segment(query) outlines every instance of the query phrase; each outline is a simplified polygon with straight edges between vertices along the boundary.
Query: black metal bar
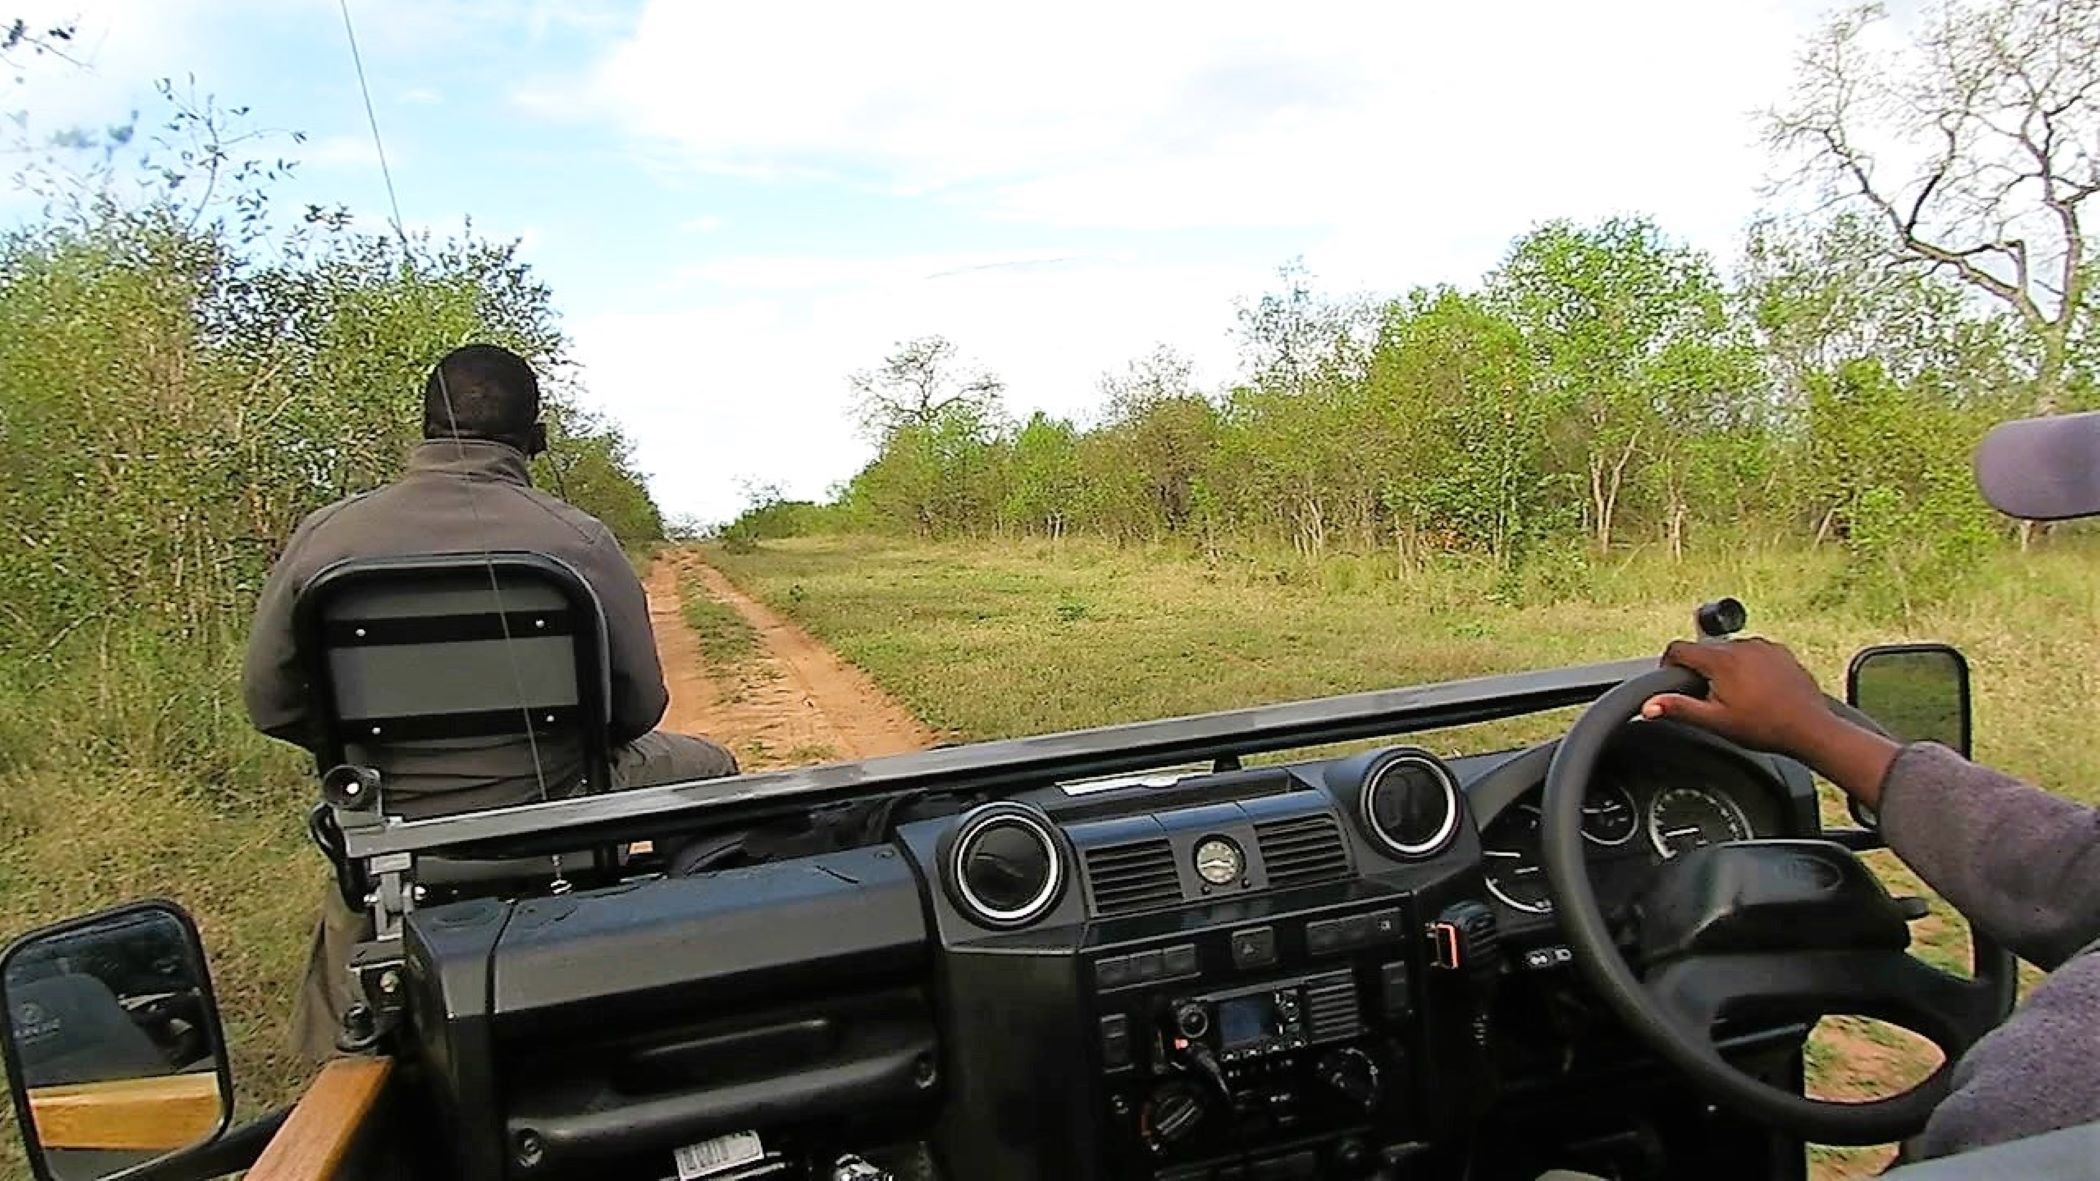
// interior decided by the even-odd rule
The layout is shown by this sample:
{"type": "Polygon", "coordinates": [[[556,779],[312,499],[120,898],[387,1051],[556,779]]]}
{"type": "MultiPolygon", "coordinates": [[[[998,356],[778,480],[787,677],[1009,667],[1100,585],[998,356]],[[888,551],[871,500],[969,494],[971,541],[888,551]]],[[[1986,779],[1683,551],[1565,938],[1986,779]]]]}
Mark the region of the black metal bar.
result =
{"type": "Polygon", "coordinates": [[[353,741],[396,743],[467,737],[498,736],[522,737],[528,727],[542,739],[568,728],[584,729],[587,725],[587,709],[574,705],[529,704],[498,709],[462,712],[378,717],[344,717],[340,720],[353,741]]]}
{"type": "Polygon", "coordinates": [[[909,753],[849,763],[688,782],[474,813],[345,829],[346,851],[353,858],[470,847],[495,853],[578,846],[596,841],[651,838],[902,790],[999,790],[1146,769],[1180,762],[1276,751],[1482,722],[1588,702],[1622,681],[1657,667],[1652,658],[1479,678],[909,753]]]}
{"type": "Polygon", "coordinates": [[[541,609],[535,610],[487,611],[463,614],[403,616],[384,618],[323,620],[320,626],[323,643],[333,649],[443,643],[462,643],[552,637],[567,639],[577,629],[574,613],[567,609],[541,609]]]}

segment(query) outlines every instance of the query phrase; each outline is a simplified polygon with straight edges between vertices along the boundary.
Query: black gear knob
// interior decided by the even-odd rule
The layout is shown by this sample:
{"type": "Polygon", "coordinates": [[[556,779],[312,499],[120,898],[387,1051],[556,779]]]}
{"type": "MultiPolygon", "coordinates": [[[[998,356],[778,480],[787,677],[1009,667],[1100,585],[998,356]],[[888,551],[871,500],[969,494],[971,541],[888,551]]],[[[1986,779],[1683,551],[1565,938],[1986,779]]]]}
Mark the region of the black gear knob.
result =
{"type": "Polygon", "coordinates": [[[1700,605],[1695,612],[1695,626],[1701,638],[1718,639],[1741,632],[1747,623],[1747,612],[1742,602],[1734,597],[1723,597],[1700,605]]]}

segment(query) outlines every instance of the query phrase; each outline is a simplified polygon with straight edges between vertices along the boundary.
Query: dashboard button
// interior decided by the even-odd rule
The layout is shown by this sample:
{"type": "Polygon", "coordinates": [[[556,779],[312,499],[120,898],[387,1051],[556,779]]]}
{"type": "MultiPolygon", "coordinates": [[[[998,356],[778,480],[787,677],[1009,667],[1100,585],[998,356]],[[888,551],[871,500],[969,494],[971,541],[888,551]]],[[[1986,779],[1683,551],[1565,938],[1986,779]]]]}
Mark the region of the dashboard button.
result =
{"type": "Polygon", "coordinates": [[[1308,923],[1306,929],[1307,950],[1309,954],[1318,955],[1331,953],[1341,948],[1341,936],[1340,923],[1336,920],[1322,920],[1308,923]]]}
{"type": "Polygon", "coordinates": [[[1163,957],[1165,974],[1169,977],[1178,977],[1192,975],[1198,973],[1198,964],[1196,948],[1193,944],[1182,944],[1166,948],[1163,957]]]}
{"type": "Polygon", "coordinates": [[[1243,969],[1270,966],[1276,961],[1275,933],[1273,927],[1263,926],[1232,932],[1230,939],[1232,957],[1236,966],[1243,969]]]}
{"type": "Polygon", "coordinates": [[[1131,957],[1133,979],[1138,982],[1155,981],[1165,976],[1164,953],[1158,949],[1138,953],[1131,957]]]}
{"type": "Polygon", "coordinates": [[[1340,942],[1343,947],[1352,948],[1360,946],[1369,941],[1371,930],[1369,915],[1355,915],[1340,919],[1340,942]]]}
{"type": "Polygon", "coordinates": [[[1131,1047],[1127,1018],[1122,1013],[1103,1017],[1100,1021],[1100,1033],[1104,1067],[1111,1071],[1128,1067],[1131,1063],[1131,1047]]]}
{"type": "Polygon", "coordinates": [[[1405,1017],[1412,1009],[1411,981],[1408,966],[1405,961],[1393,961],[1381,967],[1381,999],[1384,1013],[1389,1017],[1405,1017]]]}
{"type": "Polygon", "coordinates": [[[1120,956],[1118,957],[1106,957],[1096,961],[1095,972],[1097,990],[1105,991],[1126,986],[1134,981],[1131,957],[1120,956]]]}

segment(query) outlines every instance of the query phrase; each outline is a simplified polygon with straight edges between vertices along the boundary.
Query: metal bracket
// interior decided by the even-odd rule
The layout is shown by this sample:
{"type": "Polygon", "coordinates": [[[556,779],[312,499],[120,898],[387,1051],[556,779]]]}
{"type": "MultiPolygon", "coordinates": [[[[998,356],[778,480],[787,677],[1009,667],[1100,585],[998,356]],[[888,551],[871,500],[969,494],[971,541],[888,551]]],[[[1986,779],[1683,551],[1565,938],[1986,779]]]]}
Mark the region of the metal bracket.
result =
{"type": "Polygon", "coordinates": [[[344,1038],[364,1050],[374,1046],[397,1026],[406,1009],[407,980],[401,940],[397,937],[356,944],[351,954],[349,970],[364,1000],[363,1004],[354,1006],[345,1019],[344,1038]]]}
{"type": "Polygon", "coordinates": [[[413,855],[405,853],[375,855],[366,862],[367,877],[375,885],[366,900],[371,909],[375,939],[399,941],[402,918],[415,906],[415,891],[409,876],[413,866],[413,855]]]}

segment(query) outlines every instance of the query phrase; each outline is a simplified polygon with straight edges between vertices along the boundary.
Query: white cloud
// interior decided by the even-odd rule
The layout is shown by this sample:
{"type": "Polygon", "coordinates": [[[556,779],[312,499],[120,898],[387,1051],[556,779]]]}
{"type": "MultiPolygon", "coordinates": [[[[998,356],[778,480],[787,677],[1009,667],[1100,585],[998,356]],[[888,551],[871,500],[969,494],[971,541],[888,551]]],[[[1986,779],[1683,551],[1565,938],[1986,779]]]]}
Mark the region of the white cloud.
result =
{"type": "Polygon", "coordinates": [[[687,220],[681,223],[679,228],[689,232],[705,234],[719,231],[725,224],[725,218],[714,214],[705,214],[687,220]]]}
{"type": "Polygon", "coordinates": [[[1070,3],[1047,11],[951,0],[914,6],[836,5],[820,21],[789,5],[703,6],[656,0],[581,82],[540,96],[540,108],[606,112],[646,141],[674,145],[701,167],[747,175],[820,175],[963,198],[964,207],[1023,222],[1082,227],[1262,226],[1343,229],[1397,218],[1422,223],[1425,238],[1450,221],[1500,220],[1505,237],[1545,211],[1712,208],[1730,230],[1749,204],[1763,163],[1746,114],[1782,93],[1792,50],[1815,0],[1757,0],[1725,6],[1627,0],[1604,9],[1561,4],[1373,5],[1322,0],[1297,5],[1070,3]]]}

